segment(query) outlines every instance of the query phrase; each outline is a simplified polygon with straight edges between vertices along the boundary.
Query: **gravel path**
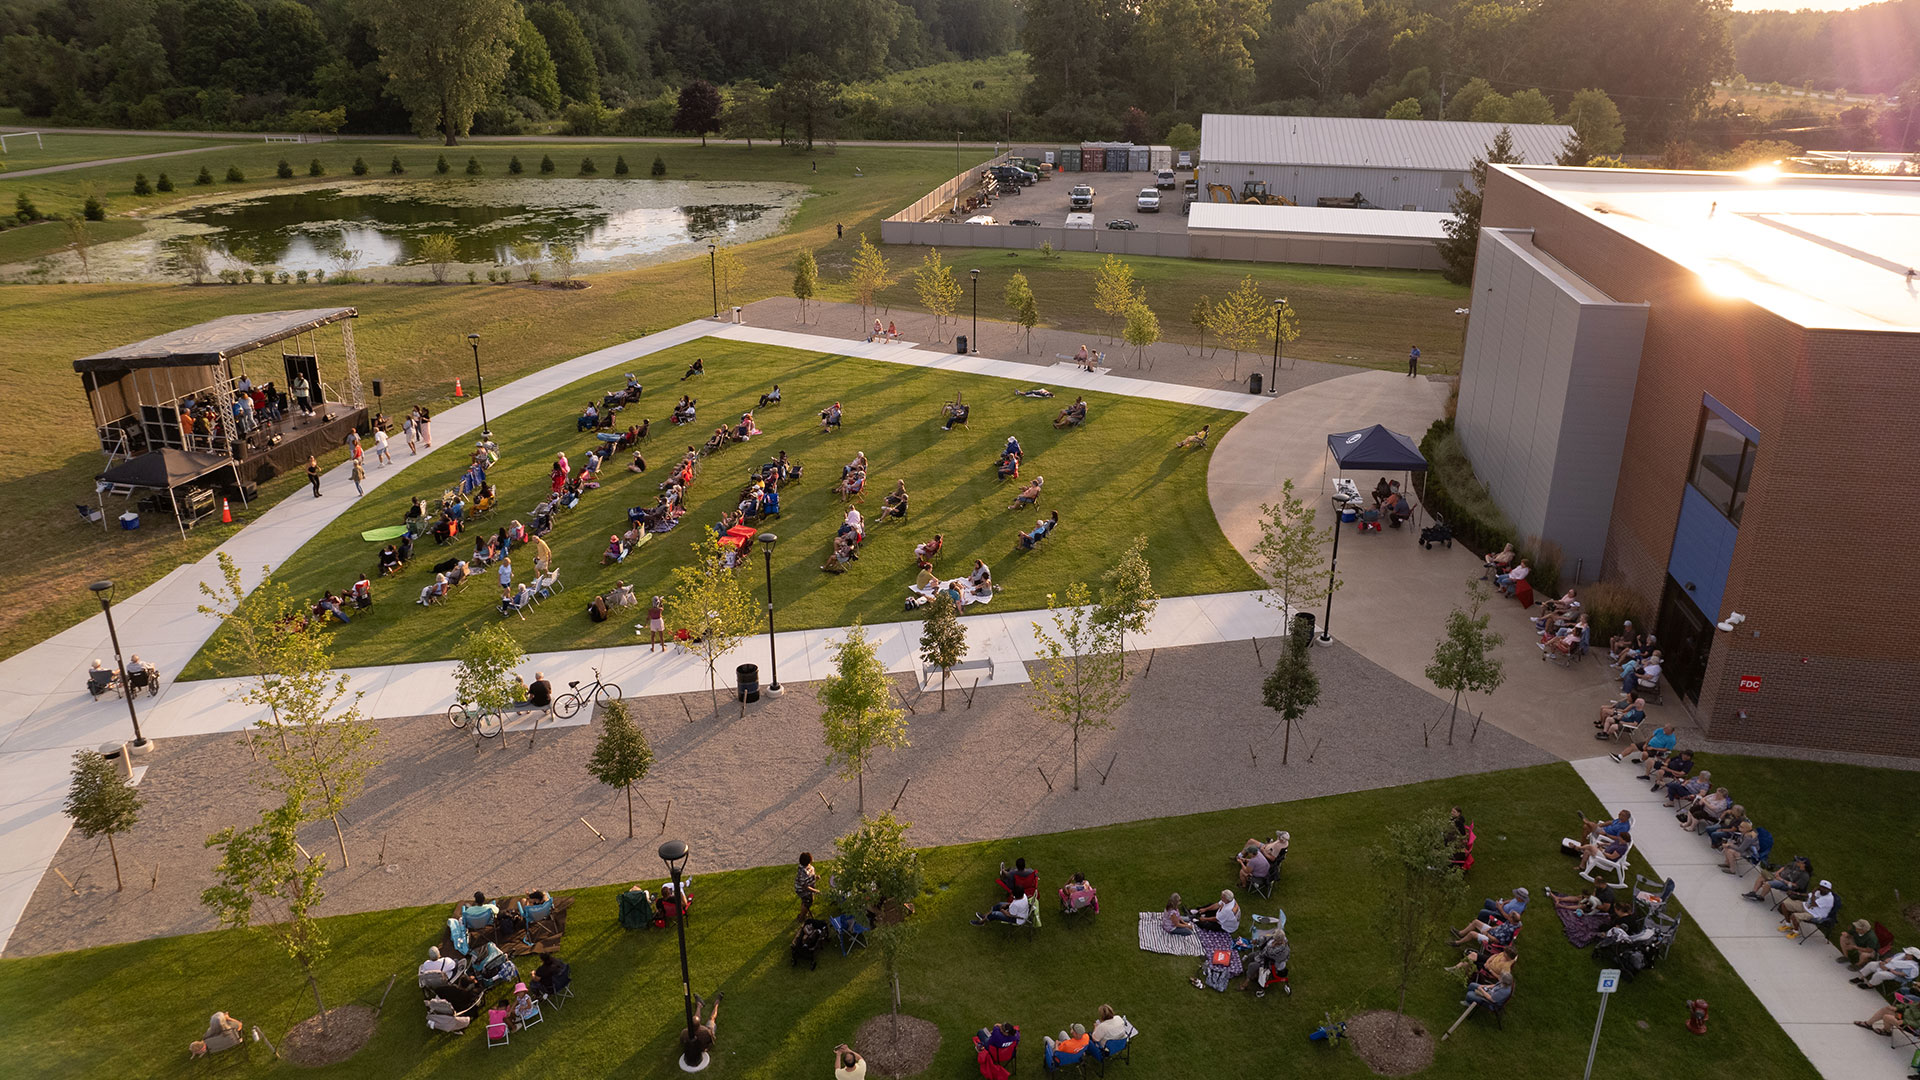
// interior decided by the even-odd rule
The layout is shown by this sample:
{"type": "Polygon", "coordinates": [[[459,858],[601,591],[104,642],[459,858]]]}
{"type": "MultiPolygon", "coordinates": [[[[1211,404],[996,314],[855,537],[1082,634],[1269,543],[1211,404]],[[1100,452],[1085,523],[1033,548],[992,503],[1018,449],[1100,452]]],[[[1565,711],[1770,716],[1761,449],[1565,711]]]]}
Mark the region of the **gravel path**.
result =
{"type": "MultiPolygon", "coordinates": [[[[325,914],[451,901],[478,888],[492,894],[658,878],[660,816],[673,801],[666,831],[693,846],[695,873],[786,862],[802,849],[824,854],[855,821],[855,786],[825,766],[812,687],[794,684],[783,697],[711,718],[704,695],[631,701],[657,756],[635,802],[635,839],[626,839],[624,797],[591,781],[583,769],[595,738],[591,727],[543,732],[532,750],[523,735],[478,745],[435,716],[388,723],[382,765],[347,815],[351,868],[328,875],[325,914]]],[[[911,748],[878,757],[865,777],[869,810],[885,809],[907,783],[898,808],[920,846],[974,841],[1303,798],[1552,761],[1552,756],[1487,725],[1475,741],[1421,748],[1420,726],[1439,714],[1434,698],[1338,644],[1316,652],[1324,697],[1293,736],[1291,764],[1282,768],[1277,717],[1258,703],[1261,673],[1251,642],[1188,647],[1155,658],[1110,730],[1082,733],[1080,791],[1071,791],[1068,730],[1034,715],[1021,688],[981,689],[971,707],[950,688],[947,713],[938,713],[938,693],[915,695],[905,676],[900,684],[919,712],[909,717],[911,748]]],[[[70,835],[53,864],[80,889],[70,894],[58,875],[45,875],[5,953],[17,957],[213,928],[197,899],[217,860],[201,841],[224,825],[249,823],[267,798],[247,787],[248,751],[233,734],[171,740],[139,786],[147,801],[139,827],[117,841],[128,889],[115,894],[106,844],[70,835]]],[[[306,847],[339,863],[331,828],[323,823],[302,835],[306,847]]],[[[1269,658],[1279,642],[1260,643],[1269,658]]]]}

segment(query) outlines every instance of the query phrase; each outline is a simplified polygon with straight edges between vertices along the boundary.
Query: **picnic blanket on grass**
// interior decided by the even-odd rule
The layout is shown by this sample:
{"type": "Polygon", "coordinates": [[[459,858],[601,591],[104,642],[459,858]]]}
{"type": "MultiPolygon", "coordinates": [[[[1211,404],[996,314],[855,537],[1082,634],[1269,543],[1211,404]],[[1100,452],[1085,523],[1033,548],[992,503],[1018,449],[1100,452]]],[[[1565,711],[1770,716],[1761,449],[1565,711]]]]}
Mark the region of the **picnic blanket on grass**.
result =
{"type": "MultiPolygon", "coordinates": [[[[1140,950],[1171,955],[1202,956],[1209,948],[1201,943],[1206,934],[1176,935],[1164,929],[1161,912],[1140,912],[1139,917],[1138,941],[1140,950]]],[[[1226,935],[1211,935],[1218,938],[1226,935]]]]}
{"type": "Polygon", "coordinates": [[[397,525],[368,530],[361,533],[363,541],[377,543],[398,539],[407,533],[407,525],[397,525]]]}
{"type": "Polygon", "coordinates": [[[1610,917],[1605,913],[1583,914],[1574,909],[1556,909],[1568,940],[1577,948],[1588,948],[1601,937],[1610,923],[1610,917]]]}

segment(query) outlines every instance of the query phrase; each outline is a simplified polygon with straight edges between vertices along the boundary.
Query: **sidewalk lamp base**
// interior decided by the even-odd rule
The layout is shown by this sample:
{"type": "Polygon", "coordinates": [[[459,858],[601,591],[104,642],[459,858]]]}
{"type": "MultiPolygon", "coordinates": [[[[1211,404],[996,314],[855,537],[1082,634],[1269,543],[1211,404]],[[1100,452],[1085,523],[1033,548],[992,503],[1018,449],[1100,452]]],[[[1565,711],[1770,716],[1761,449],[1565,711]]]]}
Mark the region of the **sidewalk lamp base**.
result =
{"type": "Polygon", "coordinates": [[[781,684],[773,683],[761,688],[763,695],[776,696],[782,694],[785,688],[781,684]]]}
{"type": "Polygon", "coordinates": [[[127,743],[129,755],[133,757],[142,757],[151,753],[155,748],[155,742],[150,739],[141,739],[127,743]]]}
{"type": "Polygon", "coordinates": [[[689,1065],[683,1055],[677,1055],[676,1060],[681,1070],[687,1073],[696,1073],[705,1070],[711,1062],[711,1054],[703,1054],[698,1063],[689,1065]]]}
{"type": "Polygon", "coordinates": [[[1322,646],[1329,646],[1333,644],[1333,640],[1328,632],[1323,632],[1315,638],[1315,644],[1322,646]]]}

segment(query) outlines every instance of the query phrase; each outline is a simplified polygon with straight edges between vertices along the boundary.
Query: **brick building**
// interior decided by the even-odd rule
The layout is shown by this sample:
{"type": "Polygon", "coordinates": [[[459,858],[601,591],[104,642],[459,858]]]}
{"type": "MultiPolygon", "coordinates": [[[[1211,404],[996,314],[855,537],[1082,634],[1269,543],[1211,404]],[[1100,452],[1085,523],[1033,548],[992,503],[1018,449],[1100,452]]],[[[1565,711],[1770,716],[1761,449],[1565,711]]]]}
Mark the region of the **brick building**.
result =
{"type": "Polygon", "coordinates": [[[1818,175],[1723,174],[1521,166],[1490,169],[1457,417],[1458,431],[1478,473],[1521,530],[1561,544],[1568,569],[1629,587],[1641,596],[1666,654],[1667,700],[1691,710],[1710,737],[1908,755],[1920,753],[1920,655],[1905,611],[1920,539],[1913,472],[1920,466],[1920,274],[1920,180],[1818,175]]]}

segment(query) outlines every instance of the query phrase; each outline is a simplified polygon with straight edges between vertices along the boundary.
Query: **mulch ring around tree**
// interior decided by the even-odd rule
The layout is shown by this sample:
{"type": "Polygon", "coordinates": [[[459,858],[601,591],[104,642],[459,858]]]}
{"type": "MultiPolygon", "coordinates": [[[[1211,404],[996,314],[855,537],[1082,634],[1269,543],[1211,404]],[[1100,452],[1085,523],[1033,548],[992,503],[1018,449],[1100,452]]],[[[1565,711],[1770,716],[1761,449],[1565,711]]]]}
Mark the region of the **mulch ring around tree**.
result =
{"type": "Polygon", "coordinates": [[[867,1061],[870,1074],[896,1078],[910,1077],[924,1072],[933,1061],[941,1040],[939,1028],[931,1022],[904,1014],[897,1017],[897,1034],[894,1026],[896,1018],[891,1015],[875,1016],[861,1025],[850,1045],[867,1061]]]}
{"type": "Polygon", "coordinates": [[[1432,1063],[1435,1053],[1435,1040],[1423,1022],[1414,1017],[1401,1017],[1391,1010],[1376,1010],[1357,1014],[1346,1021],[1345,1033],[1357,1053],[1375,1074],[1387,1076],[1401,1076],[1421,1072],[1432,1063]]]}
{"type": "Polygon", "coordinates": [[[358,1003],[334,1008],[327,1011],[327,1030],[323,1033],[319,1016],[311,1017],[292,1028],[283,1039],[279,1048],[283,1057],[294,1064],[313,1067],[335,1064],[346,1060],[359,1051],[373,1036],[378,1013],[372,1008],[358,1003]]]}

